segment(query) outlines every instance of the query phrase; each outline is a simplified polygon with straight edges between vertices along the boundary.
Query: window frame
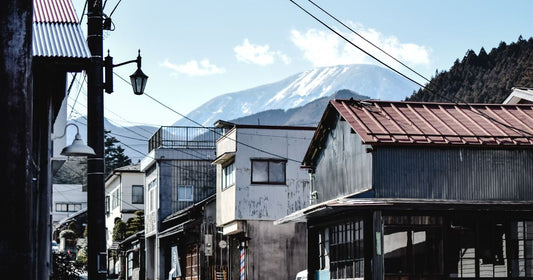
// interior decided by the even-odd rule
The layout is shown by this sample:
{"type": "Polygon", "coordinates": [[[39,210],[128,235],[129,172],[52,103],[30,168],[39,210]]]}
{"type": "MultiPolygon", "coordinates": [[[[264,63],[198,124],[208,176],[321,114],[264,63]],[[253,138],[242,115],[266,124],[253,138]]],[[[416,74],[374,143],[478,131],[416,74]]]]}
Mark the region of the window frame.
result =
{"type": "Polygon", "coordinates": [[[190,202],[194,201],[194,186],[192,185],[178,185],[177,188],[177,200],[181,202],[190,202]],[[180,189],[184,189],[182,188],[190,188],[190,198],[186,197],[188,198],[181,199],[180,196],[180,189]]]}
{"type": "Polygon", "coordinates": [[[132,204],[144,204],[144,185],[132,185],[131,190],[131,198],[132,204]],[[140,192],[136,194],[135,195],[134,189],[139,189],[140,187],[140,192]],[[139,198],[140,196],[140,200],[139,198]],[[135,199],[136,198],[138,199],[135,199]]]}
{"type": "Polygon", "coordinates": [[[271,159],[257,158],[253,158],[250,160],[251,166],[251,173],[250,178],[251,184],[257,184],[278,185],[286,185],[287,177],[287,160],[283,159],[271,159]],[[254,163],[256,163],[257,162],[265,162],[267,163],[267,167],[266,174],[267,172],[267,177],[266,181],[264,181],[254,180],[254,163]],[[271,163],[282,163],[283,165],[283,181],[274,181],[270,178],[271,174],[270,172],[271,168],[271,163]]]}
{"type": "Polygon", "coordinates": [[[235,162],[233,161],[228,164],[222,167],[222,176],[221,189],[224,190],[230,187],[235,185],[236,181],[236,175],[235,162]],[[231,167],[231,172],[228,174],[227,172],[229,167],[231,167]]]}

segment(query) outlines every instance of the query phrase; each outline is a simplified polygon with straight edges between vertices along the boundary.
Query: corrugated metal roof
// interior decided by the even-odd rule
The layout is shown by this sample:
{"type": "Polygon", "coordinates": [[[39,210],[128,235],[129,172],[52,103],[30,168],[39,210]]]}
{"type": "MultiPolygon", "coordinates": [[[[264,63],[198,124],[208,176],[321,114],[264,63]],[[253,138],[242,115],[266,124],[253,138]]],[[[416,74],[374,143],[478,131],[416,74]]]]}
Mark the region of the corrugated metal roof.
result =
{"type": "Polygon", "coordinates": [[[70,0],[34,0],[33,3],[34,10],[33,17],[33,22],[46,23],[79,23],[73,4],[70,0]]]}
{"type": "Polygon", "coordinates": [[[533,145],[533,105],[470,104],[464,105],[449,103],[403,102],[379,101],[372,100],[364,101],[340,99],[330,100],[330,103],[362,139],[365,144],[427,144],[450,145],[479,145],[490,146],[533,145]]]}
{"type": "Polygon", "coordinates": [[[33,23],[33,32],[32,51],[34,57],[51,57],[74,58],[90,58],[91,54],[82,30],[79,24],[65,23],[33,23]]]}

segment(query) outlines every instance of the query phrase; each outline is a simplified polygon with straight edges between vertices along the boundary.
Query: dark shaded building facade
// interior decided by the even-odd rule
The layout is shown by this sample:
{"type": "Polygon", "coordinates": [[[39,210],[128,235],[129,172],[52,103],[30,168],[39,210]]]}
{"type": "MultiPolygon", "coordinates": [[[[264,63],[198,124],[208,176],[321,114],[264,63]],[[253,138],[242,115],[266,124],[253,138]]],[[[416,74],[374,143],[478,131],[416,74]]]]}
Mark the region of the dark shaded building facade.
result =
{"type": "Polygon", "coordinates": [[[529,278],[533,276],[533,218],[532,214],[533,206],[533,105],[455,104],[345,100],[331,100],[303,161],[303,167],[308,169],[313,179],[311,184],[313,205],[277,221],[277,223],[306,220],[308,227],[308,270],[310,279],[426,279],[529,278]]]}

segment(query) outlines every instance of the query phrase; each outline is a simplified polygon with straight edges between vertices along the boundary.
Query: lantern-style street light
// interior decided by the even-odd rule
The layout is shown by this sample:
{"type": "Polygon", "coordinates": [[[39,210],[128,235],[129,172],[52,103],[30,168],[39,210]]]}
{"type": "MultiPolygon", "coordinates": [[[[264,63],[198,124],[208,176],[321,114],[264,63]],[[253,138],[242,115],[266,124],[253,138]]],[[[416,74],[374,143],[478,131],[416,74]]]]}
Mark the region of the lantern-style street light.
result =
{"type": "Polygon", "coordinates": [[[139,49],[137,59],[128,61],[121,63],[117,64],[113,64],[113,58],[109,54],[109,50],[107,55],[104,60],[105,76],[104,88],[106,93],[113,93],[113,68],[121,66],[127,64],[137,62],[137,70],[130,76],[131,84],[135,95],[143,95],[145,87],[147,82],[148,76],[143,73],[141,69],[141,60],[140,51],[139,49]]]}

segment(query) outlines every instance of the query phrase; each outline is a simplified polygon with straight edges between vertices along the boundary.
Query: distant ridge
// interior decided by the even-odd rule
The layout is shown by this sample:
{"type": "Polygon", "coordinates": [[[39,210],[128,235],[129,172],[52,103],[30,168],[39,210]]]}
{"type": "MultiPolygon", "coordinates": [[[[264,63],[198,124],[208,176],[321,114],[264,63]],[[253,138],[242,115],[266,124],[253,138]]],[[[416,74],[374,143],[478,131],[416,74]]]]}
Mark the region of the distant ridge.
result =
{"type": "MultiPolygon", "coordinates": [[[[343,65],[317,68],[294,75],[275,83],[268,84],[237,92],[224,94],[216,97],[203,104],[186,116],[205,126],[212,126],[216,120],[231,120],[270,110],[286,110],[301,106],[320,98],[327,97],[342,89],[348,89],[357,93],[374,99],[389,100],[402,100],[414,93],[420,87],[389,70],[376,65],[362,64],[353,65],[343,65]]],[[[182,126],[196,125],[185,119],[180,119],[173,125],[182,126]]]]}

